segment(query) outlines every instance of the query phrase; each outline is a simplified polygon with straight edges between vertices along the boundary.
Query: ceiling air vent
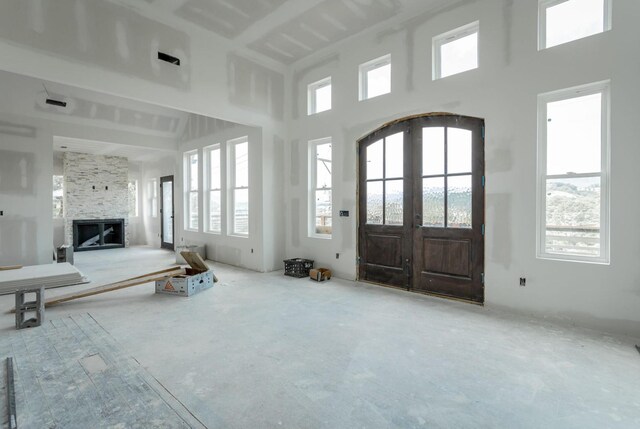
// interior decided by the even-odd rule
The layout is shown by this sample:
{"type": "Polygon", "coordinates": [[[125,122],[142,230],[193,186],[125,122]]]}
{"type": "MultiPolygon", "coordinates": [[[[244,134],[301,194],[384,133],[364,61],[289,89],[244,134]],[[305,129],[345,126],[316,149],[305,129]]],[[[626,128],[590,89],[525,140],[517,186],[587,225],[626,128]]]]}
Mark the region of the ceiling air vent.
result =
{"type": "Polygon", "coordinates": [[[180,59],[178,58],[162,52],[158,52],[158,58],[159,60],[167,62],[174,65],[180,66],[180,59]]]}
{"type": "Polygon", "coordinates": [[[46,104],[47,104],[60,107],[65,107],[67,106],[67,102],[61,101],[55,99],[47,98],[46,100],[46,104]]]}

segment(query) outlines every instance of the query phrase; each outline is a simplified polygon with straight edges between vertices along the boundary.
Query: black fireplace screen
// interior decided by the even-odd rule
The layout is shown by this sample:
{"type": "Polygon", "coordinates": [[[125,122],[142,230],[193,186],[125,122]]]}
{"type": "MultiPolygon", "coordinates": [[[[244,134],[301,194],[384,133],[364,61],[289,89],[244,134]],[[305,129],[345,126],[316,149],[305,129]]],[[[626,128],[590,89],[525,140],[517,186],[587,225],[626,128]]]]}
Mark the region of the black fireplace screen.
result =
{"type": "Polygon", "coordinates": [[[73,240],[74,250],[77,251],[124,247],[124,219],[105,219],[101,220],[73,220],[73,240]]]}

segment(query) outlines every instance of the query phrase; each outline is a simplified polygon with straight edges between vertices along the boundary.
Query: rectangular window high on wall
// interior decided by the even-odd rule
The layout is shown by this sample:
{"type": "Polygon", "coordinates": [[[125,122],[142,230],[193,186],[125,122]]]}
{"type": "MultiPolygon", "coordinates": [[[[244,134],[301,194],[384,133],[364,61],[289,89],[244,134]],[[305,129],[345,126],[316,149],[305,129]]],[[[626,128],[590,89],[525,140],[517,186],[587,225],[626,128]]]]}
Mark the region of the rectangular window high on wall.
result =
{"type": "Polygon", "coordinates": [[[198,152],[196,151],[187,152],[184,156],[184,170],[185,196],[184,209],[185,229],[198,231],[199,227],[199,217],[198,213],[199,207],[199,165],[198,152]]]}
{"type": "Polygon", "coordinates": [[[322,138],[324,139],[313,140],[309,142],[309,205],[310,221],[309,235],[313,237],[324,238],[331,238],[332,230],[332,143],[331,138],[322,138]]]}
{"type": "Polygon", "coordinates": [[[311,115],[332,109],[332,92],[331,77],[328,77],[317,82],[308,85],[308,115],[311,115]]]}
{"type": "Polygon", "coordinates": [[[158,213],[158,183],[156,178],[149,180],[149,213],[151,217],[157,217],[158,213]]]}
{"type": "Polygon", "coordinates": [[[232,235],[238,235],[245,236],[249,234],[249,163],[248,140],[247,136],[228,142],[230,174],[231,206],[231,213],[230,220],[232,235]]]}
{"type": "Polygon", "coordinates": [[[387,94],[391,92],[391,55],[389,54],[365,63],[359,66],[359,100],[361,101],[373,98],[382,95],[387,94]]]}
{"type": "Polygon", "coordinates": [[[478,68],[478,46],[479,22],[477,21],[472,23],[437,36],[433,38],[433,79],[435,80],[467,71],[478,68]]]}
{"type": "Polygon", "coordinates": [[[548,48],[607,31],[611,29],[611,20],[612,0],[539,0],[539,50],[548,48]]]}
{"type": "Polygon", "coordinates": [[[540,95],[539,100],[538,190],[538,257],[600,263],[609,263],[609,257],[609,82],[603,82],[540,95]]]}
{"type": "Polygon", "coordinates": [[[205,163],[206,192],[205,193],[205,231],[212,233],[221,233],[222,229],[222,200],[221,169],[221,144],[215,144],[204,149],[205,163]]]}

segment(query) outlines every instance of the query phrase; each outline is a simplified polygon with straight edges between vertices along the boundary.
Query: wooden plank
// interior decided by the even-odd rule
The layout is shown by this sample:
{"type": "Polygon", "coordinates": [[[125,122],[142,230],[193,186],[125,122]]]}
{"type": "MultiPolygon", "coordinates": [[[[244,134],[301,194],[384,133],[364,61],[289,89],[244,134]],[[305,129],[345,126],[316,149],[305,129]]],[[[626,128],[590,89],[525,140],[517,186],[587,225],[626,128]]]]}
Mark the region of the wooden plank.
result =
{"type": "Polygon", "coordinates": [[[122,289],[164,279],[172,276],[184,274],[184,270],[180,268],[177,268],[172,271],[167,271],[163,273],[150,275],[146,277],[142,276],[115,283],[109,284],[86,290],[53,297],[45,300],[45,307],[53,306],[68,301],[122,289]]]}
{"type": "Polygon", "coordinates": [[[11,270],[20,269],[24,267],[21,265],[12,265],[10,266],[0,266],[0,271],[4,271],[11,270]]]}
{"type": "Polygon", "coordinates": [[[199,253],[195,252],[186,251],[182,251],[181,254],[185,260],[193,269],[202,272],[207,271],[210,269],[202,258],[199,253]]]}
{"type": "MultiPolygon", "coordinates": [[[[184,274],[184,269],[177,267],[166,269],[108,284],[99,286],[81,291],[78,291],[49,298],[45,300],[45,307],[50,307],[65,302],[77,299],[122,289],[160,280],[170,277],[184,274]]],[[[15,312],[15,308],[11,308],[11,312],[15,312]]]]}

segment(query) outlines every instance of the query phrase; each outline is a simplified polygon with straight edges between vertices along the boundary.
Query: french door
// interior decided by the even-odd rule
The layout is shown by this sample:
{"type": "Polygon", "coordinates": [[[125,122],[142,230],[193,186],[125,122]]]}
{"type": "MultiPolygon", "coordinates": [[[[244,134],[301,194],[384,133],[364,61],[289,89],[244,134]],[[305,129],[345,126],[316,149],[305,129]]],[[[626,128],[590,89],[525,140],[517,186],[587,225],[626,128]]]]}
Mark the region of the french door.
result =
{"type": "Polygon", "coordinates": [[[478,302],[484,302],[484,120],[448,114],[435,114],[407,118],[382,127],[359,141],[359,193],[358,274],[360,280],[421,292],[478,302]]]}
{"type": "Polygon", "coordinates": [[[167,249],[174,250],[174,176],[166,176],[160,178],[160,197],[161,229],[161,247],[167,249]]]}

